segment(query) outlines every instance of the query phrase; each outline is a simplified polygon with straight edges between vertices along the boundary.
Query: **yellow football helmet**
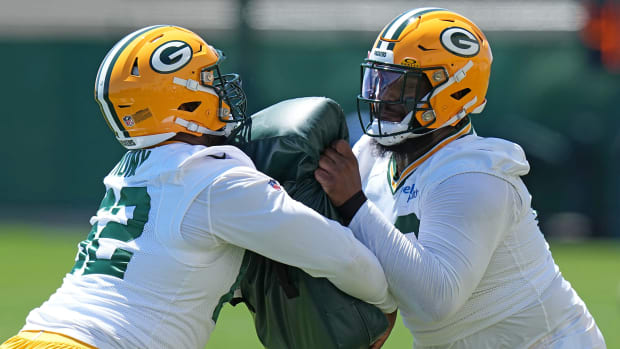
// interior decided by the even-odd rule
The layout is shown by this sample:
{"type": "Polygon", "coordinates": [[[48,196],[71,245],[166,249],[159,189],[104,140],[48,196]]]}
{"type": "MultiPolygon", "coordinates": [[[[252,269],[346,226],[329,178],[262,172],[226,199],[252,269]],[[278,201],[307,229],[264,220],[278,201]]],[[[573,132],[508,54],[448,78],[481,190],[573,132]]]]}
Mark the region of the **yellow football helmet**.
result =
{"type": "Polygon", "coordinates": [[[490,45],[482,32],[471,20],[451,11],[438,8],[421,8],[408,11],[395,18],[382,30],[362,66],[361,83],[361,94],[357,96],[358,113],[364,133],[377,138],[378,142],[387,146],[399,143],[406,139],[421,136],[445,126],[453,126],[469,114],[481,112],[485,106],[492,59],[490,45]]]}
{"type": "Polygon", "coordinates": [[[245,118],[246,97],[240,85],[240,77],[235,74],[221,75],[218,64],[225,58],[222,52],[209,45],[195,33],[180,27],[165,25],[155,25],[138,30],[121,39],[107,54],[100,66],[95,83],[95,99],[99,104],[105,120],[121,144],[129,150],[153,146],[163,142],[182,132],[198,136],[203,134],[227,135],[237,123],[245,118]]]}

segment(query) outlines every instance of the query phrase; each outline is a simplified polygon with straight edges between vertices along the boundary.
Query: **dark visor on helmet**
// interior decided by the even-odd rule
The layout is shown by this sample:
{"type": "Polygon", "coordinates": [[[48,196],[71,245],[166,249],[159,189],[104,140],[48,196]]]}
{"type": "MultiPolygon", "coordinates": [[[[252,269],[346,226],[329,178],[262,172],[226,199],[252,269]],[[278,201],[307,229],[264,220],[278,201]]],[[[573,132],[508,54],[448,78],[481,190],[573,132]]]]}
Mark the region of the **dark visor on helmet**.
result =
{"type": "MultiPolygon", "coordinates": [[[[357,98],[358,114],[364,132],[368,131],[374,120],[378,122],[380,131],[382,127],[381,123],[385,121],[398,122],[411,112],[415,113],[418,111],[433,110],[427,99],[432,89],[424,70],[435,70],[444,68],[432,68],[428,69],[412,68],[389,64],[370,61],[367,61],[361,65],[361,91],[357,98]]],[[[398,133],[403,133],[425,131],[424,127],[413,117],[410,122],[409,128],[398,133]]],[[[388,136],[381,131],[381,136],[388,136]]],[[[370,136],[379,136],[374,133],[370,136]]]]}
{"type": "Polygon", "coordinates": [[[386,102],[397,102],[401,103],[409,99],[416,99],[417,82],[424,76],[419,72],[409,72],[390,68],[383,66],[368,66],[363,67],[362,88],[361,94],[364,99],[375,100],[386,102]]]}

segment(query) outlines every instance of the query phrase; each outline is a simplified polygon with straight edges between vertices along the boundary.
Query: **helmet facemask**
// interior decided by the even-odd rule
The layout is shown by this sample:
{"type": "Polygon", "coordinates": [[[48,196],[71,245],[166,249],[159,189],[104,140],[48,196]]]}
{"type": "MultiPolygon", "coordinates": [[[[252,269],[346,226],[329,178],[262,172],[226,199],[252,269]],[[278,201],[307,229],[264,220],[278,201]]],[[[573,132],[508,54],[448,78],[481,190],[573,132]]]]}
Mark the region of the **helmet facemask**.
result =
{"type": "Polygon", "coordinates": [[[247,98],[242,88],[242,82],[239,75],[233,73],[225,74],[221,74],[219,67],[220,60],[225,59],[224,53],[218,50],[217,51],[220,58],[216,64],[202,69],[200,76],[201,84],[206,87],[213,88],[219,98],[218,105],[218,119],[226,124],[223,130],[225,136],[228,136],[237,125],[246,119],[247,98]]]}
{"type": "Polygon", "coordinates": [[[219,64],[225,57],[223,53],[218,50],[220,59],[215,65],[204,68],[201,72],[201,82],[203,86],[209,86],[213,88],[220,98],[220,111],[218,116],[222,122],[239,122],[245,119],[245,115],[247,104],[246,96],[242,88],[242,81],[238,74],[231,73],[222,75],[219,68],[219,64]],[[222,112],[222,101],[228,106],[229,112],[222,112]]]}
{"type": "Polygon", "coordinates": [[[393,145],[406,139],[420,136],[432,131],[427,127],[435,122],[435,116],[429,98],[432,88],[425,71],[432,70],[443,71],[443,68],[412,68],[367,60],[361,67],[361,93],[357,98],[358,115],[364,132],[372,137],[377,137],[378,142],[385,145],[393,145]]]}

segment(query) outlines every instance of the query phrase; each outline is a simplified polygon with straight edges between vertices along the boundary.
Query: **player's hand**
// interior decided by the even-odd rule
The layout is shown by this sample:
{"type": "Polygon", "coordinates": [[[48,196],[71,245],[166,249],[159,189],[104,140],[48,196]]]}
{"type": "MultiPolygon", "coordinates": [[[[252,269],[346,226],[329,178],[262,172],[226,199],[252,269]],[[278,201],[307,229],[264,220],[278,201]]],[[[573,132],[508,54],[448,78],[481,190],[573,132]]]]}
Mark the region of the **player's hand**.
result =
{"type": "Polygon", "coordinates": [[[316,180],[320,183],[323,189],[335,206],[340,206],[355,194],[362,190],[358,164],[350,146],[345,140],[337,140],[329,147],[325,149],[319,161],[318,167],[314,172],[316,180]]]}
{"type": "Polygon", "coordinates": [[[377,349],[381,348],[386,341],[389,336],[390,335],[393,328],[394,327],[397,316],[397,310],[392,313],[388,314],[385,314],[387,318],[389,325],[385,333],[374,343],[373,343],[369,349],[377,349]]]}

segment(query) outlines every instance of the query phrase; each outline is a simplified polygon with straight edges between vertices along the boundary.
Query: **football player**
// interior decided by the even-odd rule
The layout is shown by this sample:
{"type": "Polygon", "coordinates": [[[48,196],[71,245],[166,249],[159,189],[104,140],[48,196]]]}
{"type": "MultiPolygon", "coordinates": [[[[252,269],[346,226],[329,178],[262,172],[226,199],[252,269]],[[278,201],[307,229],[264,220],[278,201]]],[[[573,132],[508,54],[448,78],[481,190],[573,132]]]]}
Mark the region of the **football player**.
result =
{"type": "Polygon", "coordinates": [[[378,256],[405,323],[412,333],[417,348],[605,348],[604,339],[587,307],[560,272],[539,229],[529,192],[520,178],[530,170],[521,146],[501,139],[478,137],[473,130],[469,115],[481,112],[484,107],[492,60],[489,42],[480,29],[468,19],[454,12],[437,8],[420,8],[405,12],[393,20],[381,31],[362,66],[361,93],[357,98],[359,115],[365,134],[351,149],[345,141],[339,141],[326,151],[315,174],[335,205],[350,208],[351,228],[359,239],[378,256]],[[384,216],[377,220],[379,210],[384,216]]]}
{"type": "Polygon", "coordinates": [[[222,74],[219,67],[224,55],[192,32],[176,26],[158,25],[141,29],[126,36],[112,48],[102,62],[96,79],[95,96],[105,120],[121,144],[129,150],[104,179],[105,195],[97,212],[91,219],[92,229],[84,241],[79,243],[74,266],[64,279],[61,287],[41,306],[31,311],[21,332],[4,343],[0,348],[204,348],[223,304],[229,300],[237,286],[245,248],[277,261],[298,267],[315,277],[325,277],[343,291],[377,306],[388,314],[397,307],[389,294],[385,276],[376,257],[354,237],[348,229],[290,198],[277,182],[256,170],[251,160],[237,148],[222,144],[232,128],[245,118],[245,96],[237,74],[222,74]]]}

